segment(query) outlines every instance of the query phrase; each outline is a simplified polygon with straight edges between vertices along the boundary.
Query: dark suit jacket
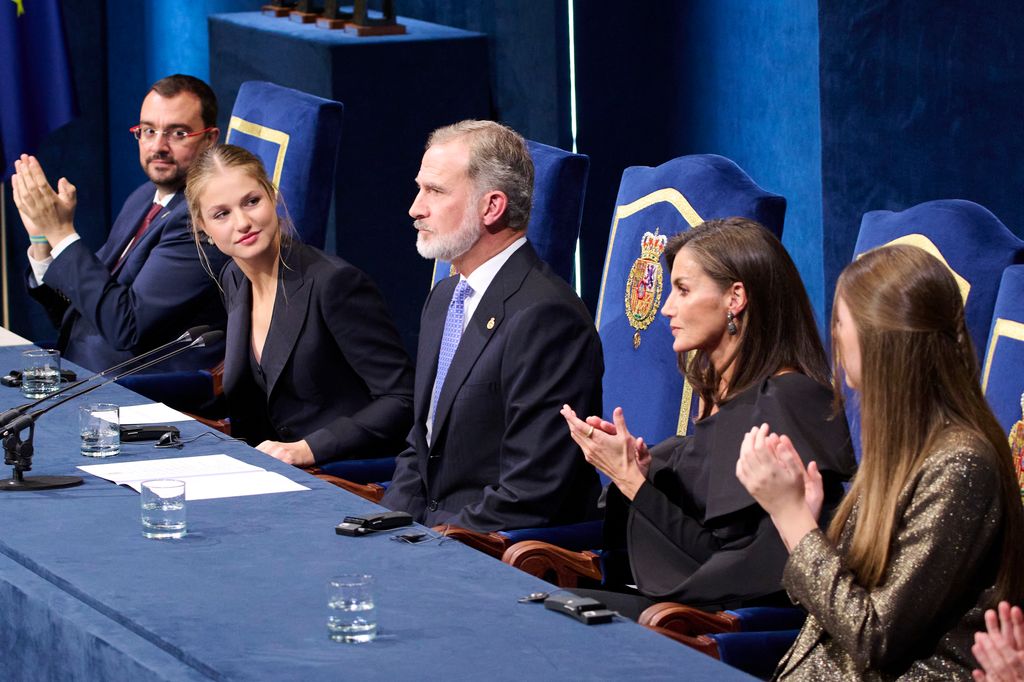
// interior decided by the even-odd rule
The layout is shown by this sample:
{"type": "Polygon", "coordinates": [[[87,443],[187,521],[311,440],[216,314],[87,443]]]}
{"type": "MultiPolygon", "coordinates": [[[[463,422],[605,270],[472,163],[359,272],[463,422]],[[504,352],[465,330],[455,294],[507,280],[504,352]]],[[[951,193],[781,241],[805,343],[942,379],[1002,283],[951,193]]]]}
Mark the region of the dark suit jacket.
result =
{"type": "Polygon", "coordinates": [[[221,277],[228,314],[228,325],[224,380],[233,433],[256,445],[263,440],[296,441],[305,438],[318,463],[349,458],[393,455],[401,450],[412,421],[413,369],[378,289],[364,273],[341,259],[295,241],[283,250],[278,293],[260,363],[268,390],[264,394],[253,378],[250,363],[252,292],[250,283],[233,261],[226,266],[221,277]]]}
{"type": "Polygon", "coordinates": [[[433,426],[433,443],[427,447],[426,422],[446,314],[458,277],[439,282],[428,296],[421,319],[415,394],[415,422],[409,437],[409,448],[398,458],[395,476],[381,503],[392,509],[407,511],[426,526],[447,523],[481,531],[540,526],[580,521],[591,515],[600,486],[594,469],[585,462],[558,410],[567,403],[583,415],[601,413],[602,350],[592,319],[575,293],[539,259],[529,242],[510,256],[485,292],[462,337],[441,392],[433,426]]]}
{"type": "MultiPolygon", "coordinates": [[[[29,293],[46,307],[49,317],[60,327],[60,349],[66,359],[98,372],[174,339],[191,326],[206,324],[222,329],[225,315],[214,280],[203,267],[191,232],[183,190],[176,193],[166,209],[158,213],[141,239],[133,246],[113,276],[110,272],[152,205],[156,187],[149,181],[130,195],[116,220],[105,245],[94,255],[81,239],[68,247],[49,266],[42,286],[29,287],[29,293]]],[[[147,371],[164,371],[211,368],[223,359],[223,343],[211,347],[191,349],[147,371]]],[[[218,272],[225,259],[215,247],[204,247],[214,272],[218,272]]],[[[26,272],[31,282],[31,269],[26,272]]]]}

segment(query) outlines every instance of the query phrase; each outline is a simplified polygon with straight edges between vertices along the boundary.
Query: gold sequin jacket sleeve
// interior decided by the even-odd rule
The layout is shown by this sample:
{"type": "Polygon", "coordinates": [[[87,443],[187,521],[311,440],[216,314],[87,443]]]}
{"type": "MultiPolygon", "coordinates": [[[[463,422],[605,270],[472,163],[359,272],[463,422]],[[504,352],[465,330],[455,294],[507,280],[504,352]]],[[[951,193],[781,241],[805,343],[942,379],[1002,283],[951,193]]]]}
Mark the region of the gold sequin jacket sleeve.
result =
{"type": "MultiPolygon", "coordinates": [[[[944,439],[901,493],[896,512],[900,518],[887,570],[880,585],[869,590],[858,585],[853,574],[844,568],[841,554],[819,530],[812,531],[796,545],[784,569],[783,584],[794,601],[804,606],[822,629],[836,641],[858,670],[903,668],[937,641],[942,632],[928,632],[936,624],[956,620],[963,594],[992,579],[990,557],[999,532],[1002,504],[998,497],[999,483],[993,455],[987,445],[965,432],[944,439]]],[[[848,522],[841,545],[849,540],[851,527],[848,522]]]]}

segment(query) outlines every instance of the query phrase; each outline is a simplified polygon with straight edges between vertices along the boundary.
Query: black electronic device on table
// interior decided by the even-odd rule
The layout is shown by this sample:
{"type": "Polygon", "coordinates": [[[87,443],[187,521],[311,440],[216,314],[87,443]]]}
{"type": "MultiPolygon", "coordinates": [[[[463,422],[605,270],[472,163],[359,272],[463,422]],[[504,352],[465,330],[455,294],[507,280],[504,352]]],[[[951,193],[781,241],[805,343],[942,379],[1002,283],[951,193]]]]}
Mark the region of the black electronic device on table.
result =
{"type": "Polygon", "coordinates": [[[545,608],[570,616],[583,623],[589,625],[610,622],[616,613],[607,609],[603,603],[595,599],[583,597],[567,592],[550,595],[544,601],[545,608]]]}
{"type": "Polygon", "coordinates": [[[140,425],[122,425],[120,428],[120,441],[127,442],[158,440],[168,433],[172,434],[172,438],[176,439],[180,437],[180,430],[176,427],[172,425],[163,425],[144,424],[140,425]]]}
{"type": "Polygon", "coordinates": [[[343,521],[335,527],[335,532],[340,535],[355,536],[360,536],[380,531],[408,526],[412,524],[412,518],[409,513],[398,511],[393,511],[359,517],[355,516],[346,516],[343,521]]]}

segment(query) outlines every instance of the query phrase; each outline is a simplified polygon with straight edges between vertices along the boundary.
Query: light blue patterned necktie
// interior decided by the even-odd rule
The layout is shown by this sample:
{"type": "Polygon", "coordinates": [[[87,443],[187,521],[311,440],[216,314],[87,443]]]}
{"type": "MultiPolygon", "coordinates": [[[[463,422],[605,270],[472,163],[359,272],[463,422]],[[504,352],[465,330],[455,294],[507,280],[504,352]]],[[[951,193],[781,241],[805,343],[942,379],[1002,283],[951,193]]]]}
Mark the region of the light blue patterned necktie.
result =
{"type": "Polygon", "coordinates": [[[461,279],[456,287],[448,309],[439,354],[437,371],[433,390],[430,414],[432,424],[435,415],[438,401],[448,371],[459,344],[463,330],[465,299],[474,293],[466,279],[461,279]]]}

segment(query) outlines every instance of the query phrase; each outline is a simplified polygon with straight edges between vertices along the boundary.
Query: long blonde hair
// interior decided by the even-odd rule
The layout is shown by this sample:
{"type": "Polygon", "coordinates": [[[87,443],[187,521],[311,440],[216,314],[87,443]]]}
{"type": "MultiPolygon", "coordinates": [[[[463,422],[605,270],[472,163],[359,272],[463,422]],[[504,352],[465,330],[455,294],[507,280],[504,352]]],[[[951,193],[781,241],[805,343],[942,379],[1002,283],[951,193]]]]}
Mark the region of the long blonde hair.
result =
{"type": "Polygon", "coordinates": [[[193,236],[197,246],[203,266],[216,281],[218,273],[214,273],[201,243],[205,239],[200,198],[210,180],[218,174],[230,169],[240,170],[254,180],[269,199],[276,203],[279,213],[278,252],[295,238],[295,231],[287,211],[283,196],[268,176],[260,159],[244,148],[229,143],[212,147],[199,155],[190,168],[186,180],[185,195],[189,210],[193,236]]]}
{"type": "Polygon", "coordinates": [[[861,371],[860,386],[862,460],[850,491],[835,513],[828,536],[837,543],[854,505],[858,504],[857,520],[845,560],[863,587],[876,587],[884,576],[898,522],[896,507],[900,493],[920,468],[941,432],[950,426],[963,429],[990,443],[996,456],[1004,505],[1002,562],[997,573],[998,598],[1017,599],[1024,595],[1024,564],[1019,557],[1024,533],[1024,519],[1006,437],[981,393],[977,358],[965,323],[963,301],[953,277],[942,263],[918,247],[901,245],[877,248],[847,266],[837,281],[832,319],[837,401],[841,401],[841,350],[836,338],[837,310],[841,299],[850,311],[860,348],[861,371]]]}

